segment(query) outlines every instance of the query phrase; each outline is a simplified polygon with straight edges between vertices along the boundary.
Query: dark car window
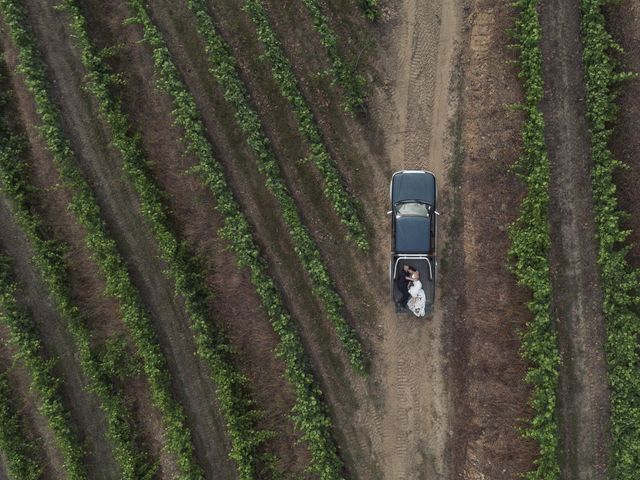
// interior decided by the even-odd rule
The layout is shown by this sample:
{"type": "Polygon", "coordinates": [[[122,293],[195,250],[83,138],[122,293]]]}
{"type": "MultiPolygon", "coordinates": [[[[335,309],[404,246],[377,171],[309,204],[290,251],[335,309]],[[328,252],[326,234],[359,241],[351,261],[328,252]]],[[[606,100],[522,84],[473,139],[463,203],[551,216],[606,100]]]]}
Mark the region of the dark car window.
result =
{"type": "Polygon", "coordinates": [[[405,216],[416,216],[429,217],[429,206],[423,203],[411,202],[405,202],[398,205],[396,211],[398,215],[405,216]]]}

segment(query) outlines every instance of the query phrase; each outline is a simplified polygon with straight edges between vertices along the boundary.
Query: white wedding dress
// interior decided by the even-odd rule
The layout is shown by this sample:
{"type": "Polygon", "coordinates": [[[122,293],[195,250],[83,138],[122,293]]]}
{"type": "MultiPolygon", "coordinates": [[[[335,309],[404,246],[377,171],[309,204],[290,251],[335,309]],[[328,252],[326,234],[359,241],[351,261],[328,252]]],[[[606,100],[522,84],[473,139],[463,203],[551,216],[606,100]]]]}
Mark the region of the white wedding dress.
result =
{"type": "Polygon", "coordinates": [[[407,303],[407,306],[416,316],[421,317],[425,316],[425,312],[426,296],[424,291],[422,287],[422,283],[418,280],[415,280],[412,286],[408,290],[411,297],[407,303]]]}

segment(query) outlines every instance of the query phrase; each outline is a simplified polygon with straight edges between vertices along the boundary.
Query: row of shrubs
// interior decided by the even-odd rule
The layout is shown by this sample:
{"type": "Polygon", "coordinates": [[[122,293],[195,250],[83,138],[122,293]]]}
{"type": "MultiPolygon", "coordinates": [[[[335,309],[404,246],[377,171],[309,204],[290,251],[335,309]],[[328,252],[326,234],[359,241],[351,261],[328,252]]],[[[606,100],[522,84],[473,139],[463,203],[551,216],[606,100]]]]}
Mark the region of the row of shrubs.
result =
{"type": "MultiPolygon", "coordinates": [[[[0,322],[9,328],[11,343],[17,347],[17,356],[24,362],[31,377],[33,390],[38,393],[41,401],[39,407],[54,432],[57,444],[63,453],[65,464],[69,469],[71,478],[86,478],[83,466],[84,453],[80,441],[72,427],[69,415],[62,403],[59,385],[61,381],[52,374],[53,362],[44,359],[42,346],[35,329],[33,322],[18,306],[14,295],[16,288],[10,277],[10,265],[7,257],[0,255],[0,322]]],[[[27,439],[22,423],[18,414],[8,382],[6,374],[0,374],[0,446],[10,478],[17,480],[38,480],[42,472],[42,468],[36,460],[36,452],[35,445],[27,439]]]]}
{"type": "MultiPolygon", "coordinates": [[[[40,217],[36,214],[31,201],[32,189],[27,180],[29,167],[24,160],[24,141],[7,130],[7,125],[2,123],[3,138],[0,156],[0,178],[3,192],[10,201],[16,221],[26,234],[34,251],[33,262],[39,270],[53,300],[75,343],[81,367],[91,390],[97,394],[107,417],[109,435],[114,445],[116,457],[123,471],[124,478],[144,478],[143,473],[151,470],[145,458],[134,446],[134,435],[123,399],[114,390],[109,379],[105,377],[98,357],[90,348],[90,335],[85,325],[85,321],[72,299],[68,285],[66,268],[64,258],[66,248],[51,238],[40,217]]],[[[34,384],[43,397],[43,409],[57,438],[57,443],[62,452],[67,473],[71,479],[85,479],[86,474],[82,461],[84,452],[68,423],[68,417],[57,392],[59,381],[50,376],[51,365],[46,361],[33,358],[35,370],[31,369],[34,384]]],[[[32,354],[37,353],[37,334],[30,326],[28,330],[20,330],[20,338],[25,340],[24,348],[33,348],[32,354]]],[[[0,1],[0,7],[8,22],[15,20],[4,3],[0,1]]],[[[3,111],[3,120],[8,113],[3,111]]],[[[27,323],[20,323],[25,329],[27,323]]]]}
{"type": "Polygon", "coordinates": [[[630,232],[620,226],[625,214],[619,210],[613,173],[623,165],[620,161],[614,158],[608,146],[617,115],[615,85],[633,75],[617,71],[617,63],[610,53],[623,51],[607,30],[602,8],[609,2],[605,0],[581,0],[581,24],[587,96],[587,116],[590,127],[591,155],[593,160],[592,183],[598,245],[597,260],[600,270],[604,300],[604,311],[607,324],[607,340],[605,344],[611,391],[612,414],[613,461],[609,471],[609,479],[626,480],[636,479],[640,470],[640,361],[639,350],[640,328],[640,271],[631,267],[625,257],[630,248],[627,241],[630,232]]]}
{"type": "Polygon", "coordinates": [[[63,4],[71,18],[71,26],[76,40],[80,47],[86,72],[87,90],[97,98],[101,117],[110,127],[114,145],[122,156],[125,174],[134,187],[141,201],[141,210],[149,222],[159,246],[161,257],[168,266],[167,272],[174,282],[176,294],[183,297],[195,336],[198,354],[210,366],[213,379],[217,386],[218,400],[223,411],[232,446],[230,456],[237,464],[240,478],[246,480],[259,478],[261,471],[273,469],[274,460],[260,453],[258,449],[271,432],[258,430],[254,424],[258,415],[254,409],[245,387],[245,380],[230,362],[229,347],[225,338],[215,330],[206,305],[207,292],[197,265],[192,260],[184,243],[180,241],[170,224],[160,190],[154,181],[137,135],[132,132],[130,121],[112,91],[115,76],[109,70],[100,54],[93,45],[87,29],[86,20],[81,10],[74,0],[66,0],[63,4]]]}
{"type": "MultiPolygon", "coordinates": [[[[122,317],[135,343],[151,388],[152,400],[161,413],[166,434],[166,448],[176,456],[181,479],[203,478],[203,473],[195,460],[193,445],[182,408],[172,395],[170,375],[147,312],[143,306],[114,240],[110,237],[91,189],[75,164],[74,153],[60,126],[60,113],[49,94],[46,70],[24,11],[16,0],[0,0],[0,5],[12,37],[19,49],[19,70],[35,100],[36,109],[41,121],[40,131],[57,167],[64,185],[72,194],[69,208],[86,231],[86,243],[93,258],[104,273],[106,280],[106,293],[118,299],[122,317]]],[[[126,478],[140,478],[152,474],[143,455],[134,447],[135,436],[123,399],[114,392],[114,388],[101,372],[99,364],[92,352],[89,333],[77,307],[72,304],[63,262],[60,255],[46,251],[49,243],[41,234],[38,220],[29,210],[23,196],[28,185],[23,184],[15,186],[14,198],[21,203],[16,214],[35,245],[37,262],[60,311],[69,323],[69,328],[75,339],[85,373],[92,383],[91,387],[100,397],[103,409],[107,413],[110,437],[114,443],[116,457],[126,478]]]]}
{"type": "MultiPolygon", "coordinates": [[[[324,194],[330,201],[342,222],[347,228],[350,236],[356,243],[359,248],[366,251],[369,247],[364,228],[354,201],[345,188],[339,171],[334,161],[323,142],[322,136],[310,107],[302,93],[290,62],[284,53],[282,45],[273,29],[261,0],[245,0],[244,9],[250,16],[255,25],[258,38],[264,47],[264,54],[271,64],[273,77],[279,87],[282,94],[289,102],[297,118],[299,131],[307,140],[311,147],[310,159],[314,162],[321,174],[324,181],[324,194]]],[[[253,125],[257,123],[257,118],[252,120],[253,125]]]]}
{"type": "Polygon", "coordinates": [[[211,65],[210,71],[215,75],[223,88],[225,97],[235,108],[237,121],[247,136],[247,142],[256,154],[259,170],[267,179],[267,186],[277,199],[281,207],[285,221],[293,237],[296,251],[313,282],[313,292],[323,301],[328,315],[336,330],[338,337],[346,349],[353,368],[360,372],[364,370],[363,354],[362,347],[353,330],[346,321],[342,313],[342,300],[337,292],[315,242],[301,219],[294,201],[283,178],[278,161],[264,133],[258,116],[251,106],[246,88],[237,73],[234,59],[227,45],[218,33],[203,0],[186,0],[196,18],[196,25],[200,34],[204,39],[208,58],[211,65]]]}
{"type": "Polygon", "coordinates": [[[342,87],[345,96],[345,100],[343,106],[346,112],[355,112],[363,110],[365,105],[365,95],[364,91],[366,83],[365,78],[357,72],[356,65],[350,64],[340,52],[338,45],[338,37],[329,24],[329,18],[323,13],[318,0],[302,0],[302,2],[310,13],[314,26],[326,51],[331,64],[330,71],[333,77],[333,81],[342,87]]]}
{"type": "Polygon", "coordinates": [[[511,243],[509,254],[514,260],[513,270],[519,284],[528,288],[533,295],[528,307],[533,316],[522,335],[521,356],[530,364],[525,379],[534,387],[530,402],[534,413],[527,428],[523,429],[524,436],[533,440],[539,445],[540,455],[535,462],[536,468],[526,474],[526,478],[533,480],[555,480],[559,478],[558,428],[556,418],[556,397],[560,359],[557,334],[550,308],[552,293],[548,258],[550,243],[549,221],[548,217],[550,168],[544,138],[544,120],[539,105],[543,95],[542,58],[539,46],[541,30],[536,8],[538,0],[518,0],[513,4],[519,12],[513,33],[519,54],[520,77],[524,88],[524,103],[520,106],[526,117],[522,133],[523,144],[522,152],[514,168],[528,190],[521,204],[518,218],[509,228],[511,243]]]}
{"type": "Polygon", "coordinates": [[[296,398],[292,413],[292,417],[311,453],[310,470],[324,480],[342,479],[342,463],[337,454],[336,447],[331,437],[331,423],[320,390],[315,382],[298,333],[285,308],[279,292],[273,280],[268,273],[268,267],[253,236],[250,226],[225,178],[221,165],[214,159],[211,145],[207,138],[205,128],[193,98],[186,89],[172,60],[171,55],[160,33],[149,17],[143,0],[127,0],[137,20],[142,26],[144,39],[152,47],[157,76],[156,83],[158,88],[171,96],[174,107],[173,113],[176,125],[184,129],[183,137],[187,150],[195,156],[199,163],[192,171],[201,176],[216,198],[216,208],[224,219],[224,227],[217,233],[228,241],[240,267],[250,270],[252,282],[275,331],[280,339],[276,354],[285,361],[285,376],[293,387],[296,398]]]}

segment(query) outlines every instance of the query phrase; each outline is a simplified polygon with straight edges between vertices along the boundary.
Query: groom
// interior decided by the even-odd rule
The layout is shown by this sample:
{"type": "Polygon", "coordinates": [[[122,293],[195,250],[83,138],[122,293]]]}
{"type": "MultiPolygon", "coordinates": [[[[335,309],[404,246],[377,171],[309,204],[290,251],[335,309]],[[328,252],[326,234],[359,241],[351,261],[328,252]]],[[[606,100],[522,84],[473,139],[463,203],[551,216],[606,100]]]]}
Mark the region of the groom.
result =
{"type": "Polygon", "coordinates": [[[403,271],[398,275],[397,282],[397,286],[402,294],[402,299],[397,303],[404,308],[409,300],[410,296],[408,289],[411,282],[409,278],[411,274],[416,271],[414,268],[406,264],[403,267],[403,271]]]}

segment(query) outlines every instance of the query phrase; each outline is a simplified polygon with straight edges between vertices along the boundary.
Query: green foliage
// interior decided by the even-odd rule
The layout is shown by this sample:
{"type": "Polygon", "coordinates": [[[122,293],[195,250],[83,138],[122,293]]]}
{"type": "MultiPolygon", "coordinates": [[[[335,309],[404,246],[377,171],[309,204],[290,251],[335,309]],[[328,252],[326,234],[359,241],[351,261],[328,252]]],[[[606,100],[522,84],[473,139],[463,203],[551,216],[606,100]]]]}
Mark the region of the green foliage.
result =
{"type": "Polygon", "coordinates": [[[142,370],[138,357],[132,354],[127,338],[123,336],[108,339],[99,355],[100,368],[103,375],[107,378],[123,381],[128,378],[141,374],[142,370]]]}
{"type": "MultiPolygon", "coordinates": [[[[60,113],[48,93],[46,71],[23,10],[14,0],[0,0],[0,7],[12,37],[18,48],[19,64],[18,68],[35,100],[36,110],[42,122],[40,131],[65,184],[74,193],[69,207],[87,231],[86,242],[94,258],[105,274],[107,281],[107,292],[120,300],[123,319],[128,326],[143,358],[152,389],[153,400],[163,414],[167,428],[169,449],[178,455],[184,478],[198,478],[199,468],[193,460],[193,449],[188,431],[184,425],[184,414],[170,394],[167,370],[153,331],[130,280],[114,241],[108,236],[97,205],[90,188],[75,165],[73,152],[60,127],[60,113]]],[[[30,208],[28,186],[25,180],[27,167],[18,154],[2,156],[1,171],[5,193],[12,200],[16,219],[32,242],[35,251],[34,262],[39,268],[56,306],[75,342],[80,362],[91,389],[99,398],[108,423],[108,435],[114,446],[114,454],[122,470],[123,477],[133,479],[150,478],[154,473],[144,454],[136,448],[132,420],[122,397],[102,370],[100,361],[92,351],[90,337],[84,319],[72,301],[68,285],[62,247],[48,238],[41,220],[30,208]]]]}
{"type": "Polygon", "coordinates": [[[343,224],[349,229],[350,235],[363,251],[369,250],[365,232],[352,197],[347,193],[336,165],[323,142],[321,134],[311,110],[300,89],[291,65],[271,25],[261,0],[245,0],[244,9],[250,16],[255,25],[258,38],[263,44],[266,56],[272,64],[272,75],[279,87],[282,94],[289,102],[297,118],[299,132],[305,136],[311,147],[311,157],[324,179],[324,192],[338,214],[343,224]]]}
{"type": "Polygon", "coordinates": [[[625,259],[629,247],[624,245],[630,232],[621,228],[622,213],[618,208],[613,173],[622,163],[612,156],[608,145],[617,113],[614,101],[616,94],[614,85],[632,74],[615,72],[617,65],[610,52],[621,51],[621,47],[616,43],[606,29],[605,19],[601,9],[608,2],[603,0],[581,0],[581,26],[584,48],[583,54],[587,91],[587,117],[590,123],[591,155],[593,160],[592,183],[598,245],[597,261],[600,267],[604,301],[604,311],[607,322],[607,334],[606,349],[611,390],[612,416],[613,460],[610,470],[610,478],[616,480],[629,480],[637,478],[640,470],[640,362],[638,344],[640,329],[640,316],[637,311],[640,304],[640,271],[631,267],[625,259]]]}
{"type": "Polygon", "coordinates": [[[342,300],[337,292],[315,242],[302,221],[294,201],[282,176],[278,162],[262,129],[258,116],[251,108],[247,93],[235,69],[235,62],[222,38],[216,32],[215,27],[203,0],[187,0],[187,3],[197,17],[196,25],[206,44],[207,54],[212,65],[212,70],[225,90],[225,98],[233,104],[237,113],[237,119],[244,131],[248,134],[247,141],[256,154],[259,171],[268,178],[266,185],[279,202],[285,221],[294,240],[296,252],[313,281],[313,291],[324,303],[328,316],[334,325],[339,339],[343,344],[349,356],[353,368],[360,372],[364,372],[363,354],[362,347],[353,330],[348,324],[342,314],[342,300]]]}
{"type": "Polygon", "coordinates": [[[538,107],[543,95],[542,60],[539,45],[541,32],[536,8],[537,0],[517,0],[514,5],[520,12],[513,32],[519,52],[520,77],[523,82],[525,98],[522,108],[527,116],[522,134],[523,150],[515,168],[527,188],[527,194],[520,207],[520,215],[509,230],[511,245],[509,253],[514,260],[513,270],[520,285],[527,287],[532,293],[532,300],[527,304],[533,316],[522,336],[521,356],[531,364],[525,379],[534,386],[530,402],[535,414],[523,433],[525,437],[533,439],[539,446],[541,456],[535,461],[536,469],[526,474],[526,478],[533,480],[550,480],[559,478],[558,428],[555,416],[558,370],[560,359],[557,342],[557,334],[550,310],[551,288],[548,257],[550,242],[548,219],[549,185],[549,165],[544,138],[544,119],[538,107]]]}
{"type": "Polygon", "coordinates": [[[315,382],[298,333],[285,308],[275,283],[268,273],[267,265],[253,237],[249,224],[226,181],[221,165],[214,159],[211,145],[207,139],[204,126],[197,110],[194,99],[187,91],[162,37],[156,26],[151,21],[142,0],[127,0],[135,15],[135,20],[143,26],[144,38],[152,47],[156,69],[158,87],[172,97],[174,104],[173,114],[177,125],[184,129],[183,139],[188,149],[200,162],[195,169],[212,191],[217,201],[217,209],[224,218],[224,226],[218,233],[227,239],[239,265],[251,271],[251,280],[275,331],[281,339],[276,352],[285,362],[285,376],[293,386],[296,399],[292,416],[311,452],[311,470],[319,475],[322,480],[342,479],[342,465],[330,434],[331,424],[321,393],[315,382]]]}
{"type": "Polygon", "coordinates": [[[342,221],[349,231],[349,235],[363,251],[367,251],[369,246],[363,226],[353,199],[346,191],[336,165],[323,142],[322,137],[311,110],[300,89],[291,65],[284,52],[281,44],[271,25],[261,0],[245,0],[244,10],[249,14],[256,27],[257,36],[264,46],[266,56],[272,64],[272,76],[278,85],[283,96],[289,101],[298,121],[298,129],[307,139],[311,146],[311,153],[310,157],[316,165],[324,180],[324,192],[342,221]]]}
{"type": "MultiPolygon", "coordinates": [[[[10,340],[18,350],[18,356],[24,363],[31,377],[32,388],[39,394],[39,409],[47,421],[54,434],[56,444],[63,456],[65,469],[70,479],[79,480],[88,478],[83,462],[85,453],[81,442],[73,426],[69,413],[63,404],[60,387],[62,381],[53,374],[54,361],[44,359],[44,350],[33,321],[18,305],[15,296],[16,287],[11,278],[9,259],[0,255],[0,322],[8,327],[10,334],[10,340]]],[[[14,456],[24,454],[23,446],[17,443],[17,431],[13,431],[10,419],[5,423],[6,407],[0,407],[2,414],[0,444],[5,452],[14,441],[18,450],[9,456],[12,464],[15,458],[19,471],[33,476],[27,478],[38,478],[38,468],[25,459],[20,459],[14,456]],[[6,428],[9,445],[5,445],[4,433],[6,428]]],[[[14,475],[21,479],[22,475],[14,475]]]]}
{"type": "Polygon", "coordinates": [[[14,480],[38,480],[42,472],[42,468],[35,459],[35,445],[28,440],[17,412],[7,380],[6,375],[2,374],[0,378],[0,448],[6,461],[6,465],[9,477],[14,480]]]}
{"type": "Polygon", "coordinates": [[[378,7],[378,0],[358,0],[358,4],[366,18],[370,21],[374,21],[378,18],[380,13],[378,7]]]}
{"type": "MultiPolygon", "coordinates": [[[[366,82],[364,77],[360,74],[356,72],[355,65],[350,65],[341,54],[338,47],[338,36],[331,28],[327,17],[321,10],[318,0],[301,0],[311,15],[314,26],[320,37],[320,40],[325,49],[331,63],[331,72],[334,78],[334,82],[341,86],[344,91],[345,98],[344,109],[348,112],[356,112],[364,109],[364,89],[366,82]]],[[[372,0],[362,0],[362,3],[372,3],[372,0]]]]}
{"type": "Polygon", "coordinates": [[[111,129],[113,144],[122,155],[125,173],[140,197],[142,211],[149,221],[160,248],[161,256],[168,266],[168,274],[174,280],[176,294],[183,297],[195,336],[198,354],[209,364],[217,389],[218,398],[225,417],[228,431],[232,441],[230,457],[236,461],[241,479],[258,478],[261,471],[274,469],[273,460],[257,451],[260,446],[272,433],[257,429],[255,422],[258,414],[254,409],[245,387],[245,380],[234,368],[229,357],[230,348],[221,334],[215,331],[205,301],[208,293],[201,279],[201,273],[189,255],[186,247],[171,228],[161,193],[148,168],[146,159],[137,136],[132,133],[129,118],[123,113],[120,102],[110,93],[112,75],[105,65],[101,54],[96,52],[89,37],[84,16],[74,1],[66,0],[64,5],[72,19],[74,35],[81,49],[83,62],[87,71],[87,90],[95,96],[98,101],[101,116],[111,129]]]}

